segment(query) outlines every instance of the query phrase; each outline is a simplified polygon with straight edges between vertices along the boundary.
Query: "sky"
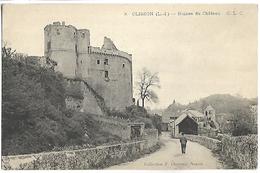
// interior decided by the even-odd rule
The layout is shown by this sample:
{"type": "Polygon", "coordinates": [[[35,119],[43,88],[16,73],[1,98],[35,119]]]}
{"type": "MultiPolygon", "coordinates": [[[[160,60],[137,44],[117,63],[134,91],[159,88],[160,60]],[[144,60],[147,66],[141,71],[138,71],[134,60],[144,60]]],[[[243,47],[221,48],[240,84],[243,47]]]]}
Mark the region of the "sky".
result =
{"type": "Polygon", "coordinates": [[[85,28],[90,30],[91,46],[102,46],[103,42],[104,36],[111,38],[118,49],[132,54],[132,59],[134,82],[139,71],[144,67],[153,72],[159,72],[161,89],[155,89],[159,98],[159,102],[155,104],[149,103],[148,106],[152,108],[165,108],[175,100],[180,103],[185,104],[213,94],[231,94],[249,98],[257,97],[257,5],[251,5],[159,5],[104,5],[82,4],[36,4],[32,5],[16,4],[9,4],[3,6],[2,27],[2,38],[13,48],[22,53],[43,56],[44,52],[43,46],[44,36],[43,30],[46,25],[58,21],[64,21],[68,24],[72,25],[79,29],[85,28]],[[138,12],[153,12],[153,15],[147,16],[137,16],[138,12]],[[165,13],[171,16],[156,16],[156,12],[165,13]],[[202,15],[194,15],[198,12],[202,15]],[[193,15],[184,15],[188,13],[193,15]],[[211,15],[216,13],[220,15],[211,15]]]}

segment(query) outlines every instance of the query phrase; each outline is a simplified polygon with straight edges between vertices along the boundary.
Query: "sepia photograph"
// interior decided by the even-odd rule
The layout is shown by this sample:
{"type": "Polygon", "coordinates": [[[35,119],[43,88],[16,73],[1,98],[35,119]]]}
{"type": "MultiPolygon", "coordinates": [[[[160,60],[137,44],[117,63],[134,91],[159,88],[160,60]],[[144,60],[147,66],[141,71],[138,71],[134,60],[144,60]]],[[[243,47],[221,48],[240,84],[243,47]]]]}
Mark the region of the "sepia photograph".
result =
{"type": "Polygon", "coordinates": [[[66,3],[62,1],[58,3],[1,3],[1,99],[1,170],[8,170],[208,170],[245,169],[256,170],[258,165],[258,53],[258,4],[118,4],[66,3]]]}

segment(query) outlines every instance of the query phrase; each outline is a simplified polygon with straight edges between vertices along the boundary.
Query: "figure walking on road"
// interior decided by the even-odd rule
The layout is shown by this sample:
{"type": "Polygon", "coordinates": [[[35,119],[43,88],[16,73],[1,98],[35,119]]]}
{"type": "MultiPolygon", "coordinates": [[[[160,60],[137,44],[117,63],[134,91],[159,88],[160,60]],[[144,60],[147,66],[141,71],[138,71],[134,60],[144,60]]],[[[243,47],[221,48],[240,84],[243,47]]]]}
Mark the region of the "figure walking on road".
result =
{"type": "Polygon", "coordinates": [[[185,154],[186,150],[186,146],[187,140],[184,135],[184,133],[181,133],[180,141],[181,145],[181,148],[182,154],[185,154]]]}

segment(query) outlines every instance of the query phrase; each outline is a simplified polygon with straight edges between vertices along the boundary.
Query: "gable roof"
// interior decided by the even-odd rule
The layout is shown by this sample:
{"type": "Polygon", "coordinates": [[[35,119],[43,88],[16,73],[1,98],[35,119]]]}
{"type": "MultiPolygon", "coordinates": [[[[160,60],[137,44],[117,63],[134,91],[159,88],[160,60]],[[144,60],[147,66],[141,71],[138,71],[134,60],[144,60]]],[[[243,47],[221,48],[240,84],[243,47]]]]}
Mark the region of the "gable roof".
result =
{"type": "Polygon", "coordinates": [[[193,120],[196,124],[198,124],[197,121],[192,118],[187,112],[183,112],[183,114],[182,114],[175,120],[175,124],[176,126],[180,123],[186,118],[188,117],[193,120]]]}
{"type": "Polygon", "coordinates": [[[197,118],[204,117],[204,113],[203,115],[201,112],[194,110],[190,110],[186,111],[190,114],[188,115],[191,115],[191,117],[196,117],[197,118]]]}
{"type": "Polygon", "coordinates": [[[190,109],[186,109],[184,110],[178,114],[177,115],[176,117],[178,117],[184,113],[188,114],[190,117],[197,118],[204,117],[204,114],[196,110],[190,109]]]}
{"type": "Polygon", "coordinates": [[[216,110],[210,105],[208,105],[205,110],[216,110]]]}

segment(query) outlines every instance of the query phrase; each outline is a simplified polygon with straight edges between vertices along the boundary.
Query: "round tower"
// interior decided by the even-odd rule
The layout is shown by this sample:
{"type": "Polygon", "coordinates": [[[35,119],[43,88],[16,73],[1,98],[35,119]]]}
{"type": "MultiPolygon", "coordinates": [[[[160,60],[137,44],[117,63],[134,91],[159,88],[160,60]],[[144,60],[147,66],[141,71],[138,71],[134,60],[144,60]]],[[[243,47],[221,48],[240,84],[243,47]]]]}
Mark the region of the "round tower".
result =
{"type": "Polygon", "coordinates": [[[60,22],[54,22],[53,24],[47,25],[44,29],[44,52],[45,56],[57,62],[57,66],[55,67],[55,71],[57,71],[61,72],[64,76],[72,78],[74,78],[76,74],[75,75],[76,69],[76,57],[77,59],[76,52],[77,47],[76,43],[77,37],[76,28],[70,25],[66,26],[64,22],[63,21],[61,25],[60,22]]]}
{"type": "Polygon", "coordinates": [[[89,30],[85,29],[79,29],[81,30],[77,30],[77,47],[76,51],[77,59],[76,63],[77,65],[76,76],[79,78],[86,78],[87,76],[87,64],[89,64],[88,59],[88,51],[90,44],[90,34],[89,30]]]}

